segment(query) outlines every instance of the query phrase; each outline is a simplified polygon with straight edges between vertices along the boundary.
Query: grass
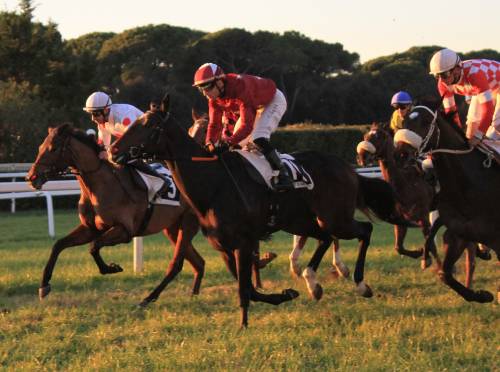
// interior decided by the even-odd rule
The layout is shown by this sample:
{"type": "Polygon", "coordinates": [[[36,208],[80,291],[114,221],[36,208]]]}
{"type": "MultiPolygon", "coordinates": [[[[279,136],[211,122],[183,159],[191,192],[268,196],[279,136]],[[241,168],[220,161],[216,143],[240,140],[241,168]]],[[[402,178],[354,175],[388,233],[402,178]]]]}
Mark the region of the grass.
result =
{"type": "MultiPolygon", "coordinates": [[[[302,294],[295,301],[278,306],[254,303],[250,307],[250,327],[243,331],[238,330],[239,313],[236,287],[217,253],[209,247],[202,235],[197,236],[194,244],[208,263],[200,296],[190,297],[192,272],[187,262],[181,274],[163,293],[159,300],[146,310],[138,310],[135,306],[160,280],[172,253],[172,248],[161,235],[145,238],[145,272],[137,275],[132,272],[132,245],[103,248],[104,260],[120,263],[126,271],[112,276],[101,276],[85,247],[70,248],[61,254],[51,282],[53,291],[44,302],[38,302],[37,293],[42,271],[54,241],[48,238],[46,216],[41,212],[22,212],[14,215],[1,213],[0,233],[0,370],[66,370],[103,371],[123,369],[128,371],[185,370],[241,370],[450,371],[498,371],[500,348],[498,305],[467,303],[440,282],[432,269],[422,272],[417,261],[397,256],[392,247],[392,228],[386,224],[376,223],[366,265],[365,278],[376,294],[370,300],[355,295],[352,281],[335,278],[329,274],[331,251],[327,253],[319,271],[319,277],[324,289],[324,297],[318,302],[309,299],[304,281],[291,278],[288,269],[288,256],[292,238],[286,233],[276,233],[272,240],[262,244],[262,251],[275,251],[279,257],[262,272],[266,292],[278,291],[292,286],[302,294]]],[[[494,261],[477,261],[474,287],[494,291],[499,281],[498,266],[494,261]]],[[[74,211],[58,211],[56,215],[56,233],[60,238],[78,222],[74,211]]],[[[356,241],[341,242],[343,258],[352,271],[356,256],[356,241]]],[[[407,248],[416,249],[421,242],[419,231],[413,230],[408,235],[407,248]]],[[[301,261],[304,265],[312,253],[314,242],[309,241],[301,261]]],[[[463,263],[459,262],[458,277],[463,281],[463,263]]]]}

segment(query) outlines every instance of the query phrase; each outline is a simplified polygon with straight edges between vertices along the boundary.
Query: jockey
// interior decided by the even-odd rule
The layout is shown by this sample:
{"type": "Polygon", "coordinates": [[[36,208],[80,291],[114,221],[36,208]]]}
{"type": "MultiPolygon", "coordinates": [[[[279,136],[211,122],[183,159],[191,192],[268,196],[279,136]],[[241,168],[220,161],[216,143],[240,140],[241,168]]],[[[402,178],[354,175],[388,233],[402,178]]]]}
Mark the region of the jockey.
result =
{"type": "Polygon", "coordinates": [[[391,105],[394,109],[390,122],[390,127],[394,133],[403,128],[402,124],[405,116],[411,111],[412,103],[412,98],[407,92],[403,91],[399,91],[393,95],[391,101],[391,105]]]}
{"type": "Polygon", "coordinates": [[[466,135],[471,146],[476,146],[484,137],[495,140],[500,140],[500,62],[486,59],[476,59],[461,61],[460,57],[453,51],[449,49],[442,49],[434,54],[430,62],[430,73],[435,76],[438,81],[437,87],[440,94],[443,98],[443,105],[446,112],[455,111],[455,122],[461,126],[454,98],[454,94],[462,95],[471,97],[467,118],[467,128],[466,135]]]}
{"type": "MultiPolygon", "coordinates": [[[[136,119],[143,115],[143,112],[134,106],[129,104],[113,104],[109,95],[103,92],[94,92],[87,98],[85,106],[83,110],[87,112],[91,115],[91,120],[97,125],[98,131],[97,142],[106,149],[100,152],[99,158],[106,160],[108,157],[107,151],[111,144],[112,137],[120,138],[122,135],[136,119]]],[[[147,164],[141,161],[135,161],[132,165],[140,171],[161,179],[164,183],[163,187],[158,191],[159,196],[169,191],[170,181],[162,176],[147,164]]]]}
{"type": "Polygon", "coordinates": [[[198,68],[194,76],[194,84],[208,100],[209,110],[209,121],[205,145],[208,151],[213,152],[217,143],[226,143],[230,146],[240,145],[242,147],[251,142],[257,146],[271,166],[274,171],[279,172],[274,187],[279,191],[292,189],[293,185],[290,177],[277,152],[270,143],[270,134],[277,129],[279,122],[286,110],[287,105],[285,97],[272,80],[250,75],[230,73],[226,75],[218,65],[211,63],[207,63],[198,68]],[[223,133],[223,115],[227,118],[233,117],[235,112],[240,114],[236,122],[233,133],[228,136],[223,133]]]}

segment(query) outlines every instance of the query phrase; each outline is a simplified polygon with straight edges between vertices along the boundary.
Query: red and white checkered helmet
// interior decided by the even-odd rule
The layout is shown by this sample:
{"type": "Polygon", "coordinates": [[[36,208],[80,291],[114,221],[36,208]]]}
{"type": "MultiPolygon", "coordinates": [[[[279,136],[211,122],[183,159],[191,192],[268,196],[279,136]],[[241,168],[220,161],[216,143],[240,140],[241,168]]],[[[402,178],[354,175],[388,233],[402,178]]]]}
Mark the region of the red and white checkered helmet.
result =
{"type": "Polygon", "coordinates": [[[194,77],[194,81],[193,86],[197,86],[209,83],[217,79],[220,79],[225,77],[224,71],[221,68],[221,67],[213,63],[205,63],[196,70],[194,77]]]}

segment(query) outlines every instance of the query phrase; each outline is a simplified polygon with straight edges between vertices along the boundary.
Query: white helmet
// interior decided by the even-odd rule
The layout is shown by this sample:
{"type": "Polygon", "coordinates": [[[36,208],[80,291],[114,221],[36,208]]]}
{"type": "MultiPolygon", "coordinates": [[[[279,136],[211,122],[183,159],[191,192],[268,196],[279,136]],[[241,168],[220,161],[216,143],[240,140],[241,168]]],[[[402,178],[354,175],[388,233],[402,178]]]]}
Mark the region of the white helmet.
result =
{"type": "Polygon", "coordinates": [[[108,107],[112,104],[112,102],[110,98],[106,93],[100,92],[94,92],[87,98],[85,107],[82,109],[85,111],[90,112],[104,109],[108,107]]]}
{"type": "Polygon", "coordinates": [[[436,75],[450,70],[452,69],[460,63],[460,57],[453,51],[449,49],[442,49],[434,54],[430,62],[430,74],[436,75]]]}

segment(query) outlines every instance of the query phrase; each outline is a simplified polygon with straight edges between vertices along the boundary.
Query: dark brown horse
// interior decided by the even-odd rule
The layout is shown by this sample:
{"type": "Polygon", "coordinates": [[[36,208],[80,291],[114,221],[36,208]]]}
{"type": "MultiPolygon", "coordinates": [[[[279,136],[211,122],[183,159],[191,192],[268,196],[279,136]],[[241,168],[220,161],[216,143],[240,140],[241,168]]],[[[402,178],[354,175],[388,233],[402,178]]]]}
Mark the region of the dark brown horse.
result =
{"type": "MultiPolygon", "coordinates": [[[[423,173],[416,165],[402,166],[397,163],[395,158],[392,131],[386,125],[379,123],[373,123],[370,129],[364,136],[364,141],[359,144],[357,149],[359,165],[365,166],[374,158],[378,163],[384,179],[394,187],[397,201],[396,208],[406,219],[417,222],[420,227],[425,238],[428,238],[431,224],[429,220],[429,215],[435,194],[434,188],[423,179],[423,173]]],[[[407,233],[407,227],[395,225],[394,229],[395,243],[394,247],[397,253],[414,258],[422,257],[422,269],[430,265],[430,258],[422,256],[423,248],[415,251],[405,249],[404,240],[407,233]]],[[[440,266],[440,262],[433,239],[429,239],[431,251],[440,266]]]]}
{"type": "Polygon", "coordinates": [[[51,289],[50,282],[55,264],[61,251],[69,247],[90,243],[90,252],[96,263],[101,274],[111,274],[123,271],[119,264],[106,264],[99,253],[102,246],[112,246],[117,244],[130,242],[132,237],[149,235],[162,231],[175,245],[174,255],[169,265],[164,279],[146,298],[141,304],[146,304],[157,299],[161,292],[182,269],[184,257],[192,266],[195,273],[192,294],[198,294],[204,271],[205,262],[190,242],[199,230],[198,220],[185,200],[181,197],[180,206],[156,205],[148,211],[147,191],[139,186],[133,181],[129,167],[117,167],[106,161],[99,159],[98,154],[101,149],[93,139],[68,125],[64,125],[49,130],[49,134],[40,147],[36,160],[28,174],[27,179],[33,188],[40,189],[49,178],[61,173],[70,167],[78,173],[77,178],[82,191],[79,203],[80,224],[70,233],[55,243],[44,271],[39,292],[40,299],[48,295],[51,289]]]}
{"type": "Polygon", "coordinates": [[[265,184],[256,181],[249,173],[242,157],[236,152],[227,152],[215,157],[208,153],[188,135],[187,131],[174,123],[165,109],[167,103],[164,99],[162,112],[148,112],[136,121],[126,133],[111,146],[114,161],[124,163],[135,157],[147,154],[153,154],[166,161],[180,190],[195,210],[204,230],[213,246],[225,255],[228,267],[238,281],[241,312],[241,326],[248,326],[248,309],[250,300],[277,304],[297,298],[298,293],[290,288],[279,294],[262,294],[255,289],[251,281],[252,256],[258,249],[259,241],[275,231],[284,230],[293,234],[314,237],[322,243],[313,256],[315,267],[310,268],[310,279],[314,280],[314,272],[334,236],[340,239],[358,239],[360,243],[354,278],[360,293],[365,296],[372,296],[371,290],[363,281],[364,263],[372,231],[372,223],[357,221],[354,217],[355,210],[372,211],[384,220],[399,223],[405,222],[397,215],[392,188],[385,181],[358,176],[349,164],[334,156],[311,151],[293,154],[297,161],[308,171],[315,183],[313,191],[299,189],[284,193],[271,192],[265,184]],[[275,218],[270,222],[271,210],[275,218]]]}
{"type": "MultiPolygon", "coordinates": [[[[208,114],[200,114],[193,110],[192,113],[193,124],[188,130],[189,135],[195,139],[195,141],[201,145],[204,144],[208,125],[208,114]]],[[[290,267],[290,271],[294,277],[300,277],[302,274],[302,270],[299,264],[299,259],[308,237],[303,237],[295,235],[293,239],[293,246],[292,251],[289,256],[290,267]]],[[[350,274],[347,266],[341,260],[339,244],[338,239],[334,238],[333,243],[333,248],[332,271],[343,277],[348,278],[350,274]]],[[[273,253],[267,252],[261,260],[266,260],[266,263],[276,257],[273,253]]],[[[259,287],[260,278],[257,270],[255,273],[257,287],[259,287]]]]}
{"type": "MultiPolygon", "coordinates": [[[[454,125],[450,117],[442,115],[437,109],[437,104],[433,107],[421,105],[414,107],[412,111],[405,119],[403,125],[409,136],[413,138],[419,155],[428,154],[432,156],[434,167],[441,187],[437,207],[443,223],[448,229],[444,237],[451,241],[458,239],[465,241],[483,243],[500,255],[500,205],[498,194],[500,187],[500,168],[493,160],[491,154],[470,148],[463,132],[454,125]]],[[[475,291],[465,287],[453,277],[453,266],[463,252],[464,244],[448,244],[445,248],[445,254],[440,278],[467,301],[492,302],[494,297],[490,292],[482,290],[475,291]]],[[[397,147],[402,151],[408,148],[408,145],[398,141],[397,147]]]]}

